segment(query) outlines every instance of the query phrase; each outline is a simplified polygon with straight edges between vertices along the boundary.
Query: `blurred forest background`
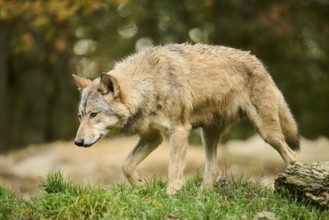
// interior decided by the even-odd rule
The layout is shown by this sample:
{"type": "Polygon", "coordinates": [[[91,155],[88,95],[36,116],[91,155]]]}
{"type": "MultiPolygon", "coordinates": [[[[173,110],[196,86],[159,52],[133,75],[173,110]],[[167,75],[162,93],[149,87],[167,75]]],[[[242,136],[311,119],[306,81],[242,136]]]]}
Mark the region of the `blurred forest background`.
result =
{"type": "MultiPolygon", "coordinates": [[[[278,86],[283,92],[299,124],[302,135],[308,138],[323,136],[329,137],[329,0],[289,0],[281,1],[229,0],[187,0],[183,1],[137,0],[126,1],[120,0],[69,0],[65,1],[53,0],[0,0],[0,152],[25,146],[31,143],[47,142],[59,139],[73,139],[78,125],[77,114],[78,92],[72,82],[71,75],[73,73],[92,78],[111,69],[115,62],[130,54],[153,45],[188,42],[222,45],[249,50],[264,62],[278,86]]],[[[241,139],[253,133],[251,128],[242,123],[231,135],[241,139]]]]}

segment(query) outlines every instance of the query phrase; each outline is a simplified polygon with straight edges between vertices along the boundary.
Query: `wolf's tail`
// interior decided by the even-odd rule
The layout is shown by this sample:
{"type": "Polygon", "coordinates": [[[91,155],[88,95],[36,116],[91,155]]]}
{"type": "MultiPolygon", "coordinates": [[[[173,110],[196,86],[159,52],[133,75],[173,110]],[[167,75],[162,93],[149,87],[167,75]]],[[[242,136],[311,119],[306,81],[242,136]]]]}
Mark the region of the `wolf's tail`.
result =
{"type": "Polygon", "coordinates": [[[283,97],[282,96],[279,102],[279,115],[281,128],[285,138],[285,140],[288,145],[292,150],[296,151],[300,150],[299,134],[297,125],[295,120],[288,106],[283,97]]]}

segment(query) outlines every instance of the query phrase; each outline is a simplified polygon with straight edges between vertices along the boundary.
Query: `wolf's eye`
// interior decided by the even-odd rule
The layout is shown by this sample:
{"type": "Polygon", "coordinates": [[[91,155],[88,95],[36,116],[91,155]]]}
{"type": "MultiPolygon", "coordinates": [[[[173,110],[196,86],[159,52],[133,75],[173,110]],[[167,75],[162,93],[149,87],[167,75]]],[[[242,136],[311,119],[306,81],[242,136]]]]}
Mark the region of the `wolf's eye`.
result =
{"type": "Polygon", "coordinates": [[[91,114],[90,112],[90,118],[92,118],[96,117],[97,113],[96,112],[92,112],[91,114]]]}

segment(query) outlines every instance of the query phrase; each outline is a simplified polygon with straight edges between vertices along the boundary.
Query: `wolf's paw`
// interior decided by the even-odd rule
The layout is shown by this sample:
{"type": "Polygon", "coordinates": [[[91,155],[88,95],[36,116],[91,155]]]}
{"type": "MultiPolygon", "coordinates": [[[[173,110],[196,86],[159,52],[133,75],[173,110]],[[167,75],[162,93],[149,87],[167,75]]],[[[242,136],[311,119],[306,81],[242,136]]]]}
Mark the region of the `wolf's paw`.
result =
{"type": "Polygon", "coordinates": [[[201,191],[205,190],[209,190],[213,188],[214,186],[214,184],[213,183],[209,184],[211,183],[202,183],[201,187],[200,185],[200,190],[203,190],[201,191]]]}
{"type": "Polygon", "coordinates": [[[289,163],[291,163],[288,165],[293,165],[299,162],[298,161],[295,157],[295,159],[290,161],[289,163]]]}
{"type": "Polygon", "coordinates": [[[169,187],[168,187],[166,191],[167,194],[170,195],[175,195],[178,191],[179,190],[169,187]]]}
{"type": "Polygon", "coordinates": [[[144,178],[140,176],[135,182],[136,182],[135,185],[144,185],[146,182],[144,178]]]}
{"type": "Polygon", "coordinates": [[[134,172],[135,175],[127,177],[128,180],[131,185],[136,186],[144,185],[145,183],[145,179],[140,175],[136,172],[135,174],[134,172]]]}
{"type": "Polygon", "coordinates": [[[201,189],[209,189],[213,188],[216,183],[217,177],[217,175],[212,176],[211,178],[209,177],[205,177],[203,182],[201,186],[201,189]]]}
{"type": "Polygon", "coordinates": [[[176,194],[183,186],[183,182],[181,181],[177,181],[177,182],[169,184],[166,191],[168,193],[166,194],[172,195],[176,194]]]}

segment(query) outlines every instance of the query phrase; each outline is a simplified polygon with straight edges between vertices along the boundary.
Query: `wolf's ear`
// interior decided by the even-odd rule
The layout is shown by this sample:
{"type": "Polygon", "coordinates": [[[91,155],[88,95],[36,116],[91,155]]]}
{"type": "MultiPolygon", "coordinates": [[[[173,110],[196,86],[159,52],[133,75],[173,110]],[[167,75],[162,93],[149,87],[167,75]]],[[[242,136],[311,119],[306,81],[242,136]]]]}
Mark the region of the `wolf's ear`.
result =
{"type": "Polygon", "coordinates": [[[86,78],[80,77],[74,74],[72,74],[74,83],[76,84],[79,90],[80,91],[81,91],[91,83],[91,80],[90,80],[86,78]]]}
{"type": "Polygon", "coordinates": [[[108,74],[102,74],[100,77],[100,84],[98,90],[102,95],[105,95],[109,93],[113,93],[112,94],[114,98],[118,96],[119,94],[120,89],[119,86],[117,79],[113,76],[108,74]]]}

